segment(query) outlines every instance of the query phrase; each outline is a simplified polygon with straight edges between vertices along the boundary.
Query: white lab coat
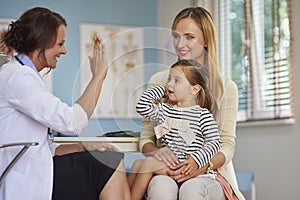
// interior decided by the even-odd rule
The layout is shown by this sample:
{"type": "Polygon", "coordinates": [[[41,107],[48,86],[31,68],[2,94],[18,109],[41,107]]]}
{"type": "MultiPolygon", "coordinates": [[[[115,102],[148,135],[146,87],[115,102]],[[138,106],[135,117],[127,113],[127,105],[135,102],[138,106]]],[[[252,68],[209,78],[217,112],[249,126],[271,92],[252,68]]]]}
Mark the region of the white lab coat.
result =
{"type": "MultiPolygon", "coordinates": [[[[83,128],[87,126],[88,119],[86,114],[80,105],[76,104],[71,107],[61,101],[50,93],[45,91],[44,84],[39,74],[30,67],[21,65],[18,61],[13,61],[4,65],[0,69],[0,143],[25,142],[39,142],[39,145],[31,147],[23,156],[9,173],[0,189],[0,200],[15,200],[19,199],[34,200],[50,200],[52,197],[53,171],[53,153],[48,142],[47,129],[49,127],[57,131],[67,133],[79,133],[83,128]]],[[[18,151],[20,147],[10,147],[12,148],[0,149],[0,174],[5,168],[18,151]]]]}

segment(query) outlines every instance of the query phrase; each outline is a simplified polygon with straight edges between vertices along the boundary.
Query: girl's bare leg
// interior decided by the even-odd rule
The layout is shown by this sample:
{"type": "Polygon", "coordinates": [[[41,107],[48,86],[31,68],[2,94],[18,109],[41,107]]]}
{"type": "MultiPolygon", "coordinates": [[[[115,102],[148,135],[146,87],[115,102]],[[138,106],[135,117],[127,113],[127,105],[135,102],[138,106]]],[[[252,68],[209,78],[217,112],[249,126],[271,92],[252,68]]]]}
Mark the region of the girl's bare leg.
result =
{"type": "Polygon", "coordinates": [[[147,157],[142,163],[139,170],[138,174],[136,174],[135,178],[130,189],[131,189],[131,194],[132,200],[142,200],[147,189],[149,183],[154,174],[166,174],[167,166],[166,168],[165,164],[152,157],[147,157]]]}
{"type": "Polygon", "coordinates": [[[141,165],[142,165],[143,160],[139,159],[140,160],[136,160],[132,165],[131,170],[130,168],[130,173],[127,178],[128,183],[130,188],[131,188],[133,183],[135,179],[137,174],[139,173],[141,165]]]}
{"type": "Polygon", "coordinates": [[[99,196],[99,200],[131,200],[131,196],[129,186],[126,177],[126,172],[123,160],[122,160],[119,165],[103,189],[99,196]]]}

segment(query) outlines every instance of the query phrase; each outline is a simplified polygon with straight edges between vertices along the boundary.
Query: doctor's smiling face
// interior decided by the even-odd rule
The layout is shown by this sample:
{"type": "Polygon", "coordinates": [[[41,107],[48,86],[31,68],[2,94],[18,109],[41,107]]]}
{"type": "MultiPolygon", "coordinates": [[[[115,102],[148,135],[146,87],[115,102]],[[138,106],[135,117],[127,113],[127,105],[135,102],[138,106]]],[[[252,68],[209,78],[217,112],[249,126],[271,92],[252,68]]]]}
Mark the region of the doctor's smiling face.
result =
{"type": "Polygon", "coordinates": [[[62,24],[58,27],[57,31],[56,38],[52,39],[54,40],[49,42],[49,47],[44,50],[39,49],[34,52],[36,53],[33,53],[33,61],[38,71],[40,71],[44,68],[46,68],[55,69],[57,64],[58,59],[61,55],[65,55],[67,53],[66,50],[64,43],[65,43],[66,33],[66,26],[62,24]],[[36,59],[34,59],[35,56],[36,59]]]}
{"type": "Polygon", "coordinates": [[[66,31],[66,27],[63,25],[61,25],[58,27],[56,40],[53,46],[45,50],[45,54],[46,66],[49,68],[54,69],[56,66],[58,58],[62,55],[64,55],[67,53],[66,50],[64,43],[65,43],[66,31]]]}

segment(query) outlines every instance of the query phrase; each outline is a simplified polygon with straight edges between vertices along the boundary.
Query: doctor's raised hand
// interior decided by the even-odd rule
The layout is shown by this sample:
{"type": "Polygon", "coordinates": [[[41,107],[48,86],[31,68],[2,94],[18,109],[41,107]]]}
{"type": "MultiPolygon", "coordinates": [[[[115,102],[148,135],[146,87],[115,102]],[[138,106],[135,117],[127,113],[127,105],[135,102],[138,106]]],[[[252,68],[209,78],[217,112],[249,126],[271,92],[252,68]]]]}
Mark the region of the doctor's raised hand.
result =
{"type": "Polygon", "coordinates": [[[104,44],[103,43],[101,36],[97,34],[95,37],[94,42],[94,47],[92,56],[89,56],[89,60],[90,62],[92,75],[95,76],[99,75],[105,78],[108,70],[108,64],[107,57],[104,44]]]}
{"type": "Polygon", "coordinates": [[[81,105],[86,112],[89,118],[91,116],[95,108],[98,101],[98,99],[100,95],[103,82],[106,77],[106,76],[108,69],[108,65],[107,58],[104,45],[103,46],[102,38],[98,35],[96,35],[94,41],[94,48],[91,56],[89,56],[90,68],[91,68],[92,78],[83,94],[77,101],[77,103],[81,105]]]}

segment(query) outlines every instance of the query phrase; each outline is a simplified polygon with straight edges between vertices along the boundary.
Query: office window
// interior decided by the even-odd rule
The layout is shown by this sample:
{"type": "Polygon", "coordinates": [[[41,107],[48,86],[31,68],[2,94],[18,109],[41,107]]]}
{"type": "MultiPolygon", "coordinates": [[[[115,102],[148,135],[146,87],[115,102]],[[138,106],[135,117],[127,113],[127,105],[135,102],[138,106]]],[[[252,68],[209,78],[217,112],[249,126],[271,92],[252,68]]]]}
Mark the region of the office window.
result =
{"type": "Polygon", "coordinates": [[[213,13],[214,19],[219,35],[219,45],[221,70],[225,75],[230,77],[237,84],[239,91],[239,106],[238,121],[243,122],[269,120],[288,119],[294,116],[293,110],[292,57],[291,53],[292,49],[290,26],[290,0],[223,0],[203,1],[199,0],[198,5],[205,6],[213,13]]]}

